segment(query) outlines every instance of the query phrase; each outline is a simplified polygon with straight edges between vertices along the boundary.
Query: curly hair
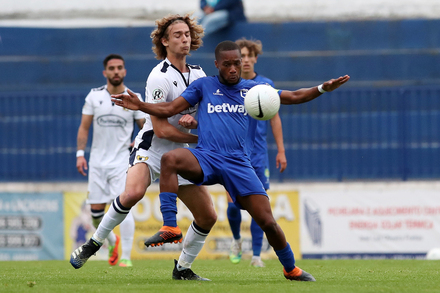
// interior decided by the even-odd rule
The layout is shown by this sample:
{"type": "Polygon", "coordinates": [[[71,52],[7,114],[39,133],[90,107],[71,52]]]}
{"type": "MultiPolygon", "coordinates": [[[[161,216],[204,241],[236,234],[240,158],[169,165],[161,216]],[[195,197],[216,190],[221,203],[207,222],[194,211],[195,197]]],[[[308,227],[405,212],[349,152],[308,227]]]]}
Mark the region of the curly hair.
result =
{"type": "Polygon", "coordinates": [[[260,40],[249,40],[243,37],[243,38],[240,39],[235,41],[235,42],[240,48],[241,49],[245,47],[249,50],[250,53],[253,53],[252,52],[257,56],[263,53],[262,50],[262,44],[260,40]]]}
{"type": "Polygon", "coordinates": [[[166,48],[162,43],[162,37],[168,40],[169,34],[168,36],[169,31],[168,28],[173,24],[177,22],[182,22],[187,24],[190,30],[191,41],[190,48],[191,51],[194,51],[201,47],[203,43],[202,38],[204,35],[203,27],[197,24],[195,18],[191,18],[191,14],[185,14],[183,17],[178,14],[173,15],[169,15],[161,19],[156,20],[156,24],[157,28],[151,33],[151,37],[153,45],[152,49],[156,56],[156,59],[162,60],[167,57],[167,53],[166,48]]]}

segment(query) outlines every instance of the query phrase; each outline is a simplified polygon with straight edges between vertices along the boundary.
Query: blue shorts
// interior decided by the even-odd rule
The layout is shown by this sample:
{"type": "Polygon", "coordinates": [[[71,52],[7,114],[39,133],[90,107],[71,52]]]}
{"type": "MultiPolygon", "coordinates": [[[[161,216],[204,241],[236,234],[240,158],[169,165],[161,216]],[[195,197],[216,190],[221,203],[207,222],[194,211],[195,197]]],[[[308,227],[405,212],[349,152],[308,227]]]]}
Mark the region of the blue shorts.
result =
{"type": "Polygon", "coordinates": [[[247,157],[232,157],[223,155],[215,152],[199,149],[189,149],[197,159],[203,172],[203,182],[193,182],[194,184],[201,185],[208,185],[219,184],[223,185],[228,192],[235,204],[237,196],[246,196],[256,194],[267,195],[265,189],[247,157]]]}
{"type": "Polygon", "coordinates": [[[268,190],[270,186],[269,179],[270,175],[268,163],[268,157],[267,152],[266,154],[258,155],[253,154],[251,159],[251,163],[258,177],[262,183],[266,191],[267,190],[268,190]]]}

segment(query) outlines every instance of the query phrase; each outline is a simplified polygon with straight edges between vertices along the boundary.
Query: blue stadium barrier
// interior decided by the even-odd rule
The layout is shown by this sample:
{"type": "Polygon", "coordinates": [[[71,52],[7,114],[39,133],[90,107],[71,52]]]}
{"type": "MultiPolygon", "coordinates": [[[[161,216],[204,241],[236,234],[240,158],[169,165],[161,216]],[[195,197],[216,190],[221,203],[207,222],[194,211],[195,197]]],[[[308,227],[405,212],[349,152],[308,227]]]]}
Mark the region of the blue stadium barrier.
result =
{"type": "MultiPolygon", "coordinates": [[[[292,89],[316,85],[325,80],[345,74],[352,76],[350,82],[342,88],[304,105],[282,106],[280,110],[289,165],[285,173],[279,174],[275,168],[275,143],[269,134],[271,181],[312,180],[387,180],[438,179],[440,175],[439,137],[440,85],[440,19],[435,19],[415,20],[267,23],[246,23],[234,26],[204,38],[204,45],[188,59],[189,63],[202,65],[208,75],[216,74],[213,51],[218,42],[226,39],[235,40],[243,37],[260,39],[264,45],[264,53],[258,59],[257,70],[274,81],[277,88],[292,89]]],[[[88,91],[105,83],[101,74],[103,58],[110,53],[118,53],[124,56],[128,73],[125,81],[128,87],[143,94],[145,81],[151,69],[157,62],[152,53],[150,35],[153,27],[57,29],[53,28],[24,28],[0,27],[0,132],[0,181],[80,181],[86,179],[77,173],[75,166],[76,134],[80,121],[83,100],[88,91]]]]}
{"type": "Polygon", "coordinates": [[[440,177],[440,135],[438,126],[440,122],[440,86],[425,87],[388,88],[374,89],[339,89],[307,104],[292,106],[282,106],[280,111],[283,127],[288,163],[288,169],[282,174],[275,170],[276,145],[270,135],[269,141],[271,164],[271,178],[278,181],[291,180],[330,180],[335,181],[358,180],[384,180],[435,179],[440,177]]]}
{"type": "MultiPolygon", "coordinates": [[[[283,128],[288,167],[284,173],[280,174],[275,167],[276,146],[270,133],[268,137],[271,177],[273,182],[281,181],[326,180],[332,181],[393,179],[398,180],[421,179],[436,179],[440,177],[440,86],[420,87],[364,89],[340,88],[306,104],[287,106],[283,105],[280,110],[283,128]]],[[[86,179],[77,173],[75,166],[76,136],[80,121],[83,102],[88,90],[80,91],[15,92],[0,93],[0,181],[78,181],[86,179]]]]}

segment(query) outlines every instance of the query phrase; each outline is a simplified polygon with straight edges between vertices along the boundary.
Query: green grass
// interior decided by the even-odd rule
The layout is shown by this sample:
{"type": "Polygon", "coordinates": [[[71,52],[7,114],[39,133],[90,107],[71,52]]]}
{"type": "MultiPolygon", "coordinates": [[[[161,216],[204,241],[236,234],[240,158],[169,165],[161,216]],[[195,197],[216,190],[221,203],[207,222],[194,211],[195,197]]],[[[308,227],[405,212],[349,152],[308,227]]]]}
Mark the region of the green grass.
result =
{"type": "Polygon", "coordinates": [[[199,293],[219,292],[223,293],[236,292],[244,293],[271,292],[339,292],[440,292],[440,261],[410,260],[299,260],[297,265],[314,275],[318,282],[292,282],[284,279],[280,263],[276,260],[267,260],[265,268],[254,268],[249,266],[249,260],[244,260],[236,266],[227,260],[197,260],[193,266],[193,270],[202,277],[210,278],[213,282],[175,281],[171,279],[173,260],[136,260],[132,268],[111,267],[104,261],[89,261],[83,268],[76,270],[71,267],[68,261],[54,261],[0,262],[0,292],[66,292],[70,293],[79,292],[158,292],[163,293],[170,292],[177,293],[184,292],[199,293]]]}

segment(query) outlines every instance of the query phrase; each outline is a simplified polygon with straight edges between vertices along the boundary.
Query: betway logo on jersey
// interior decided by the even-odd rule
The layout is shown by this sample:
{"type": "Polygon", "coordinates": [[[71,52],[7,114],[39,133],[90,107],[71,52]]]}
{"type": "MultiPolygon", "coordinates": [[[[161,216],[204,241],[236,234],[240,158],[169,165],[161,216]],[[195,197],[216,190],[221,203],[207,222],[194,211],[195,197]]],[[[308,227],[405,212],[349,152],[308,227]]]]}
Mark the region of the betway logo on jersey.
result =
{"type": "Polygon", "coordinates": [[[234,104],[236,105],[231,105],[228,103],[224,103],[220,105],[214,105],[210,103],[208,103],[207,113],[209,114],[212,113],[216,112],[217,113],[242,113],[245,115],[247,115],[244,105],[240,105],[234,104]]]}
{"type": "Polygon", "coordinates": [[[97,122],[99,126],[106,127],[125,127],[127,123],[127,121],[123,118],[119,116],[110,114],[106,115],[100,116],[97,118],[97,122]]]}

